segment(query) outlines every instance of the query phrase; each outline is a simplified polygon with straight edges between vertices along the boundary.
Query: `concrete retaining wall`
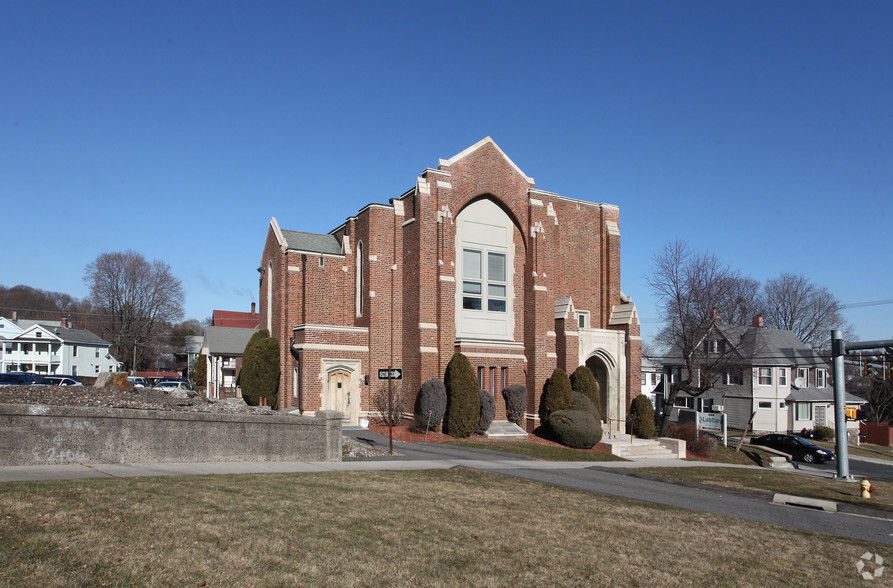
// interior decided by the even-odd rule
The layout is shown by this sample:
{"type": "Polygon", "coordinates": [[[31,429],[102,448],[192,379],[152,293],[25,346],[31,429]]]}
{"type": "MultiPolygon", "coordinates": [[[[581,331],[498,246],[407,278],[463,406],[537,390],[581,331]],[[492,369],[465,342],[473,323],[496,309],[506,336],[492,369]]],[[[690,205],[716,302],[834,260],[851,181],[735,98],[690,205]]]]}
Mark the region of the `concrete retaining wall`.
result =
{"type": "Polygon", "coordinates": [[[37,465],[74,463],[180,463],[246,461],[291,461],[320,462],[341,460],[341,413],[322,411],[313,416],[229,414],[124,409],[2,404],[0,408],[0,441],[4,450],[0,454],[0,466],[37,465]]]}

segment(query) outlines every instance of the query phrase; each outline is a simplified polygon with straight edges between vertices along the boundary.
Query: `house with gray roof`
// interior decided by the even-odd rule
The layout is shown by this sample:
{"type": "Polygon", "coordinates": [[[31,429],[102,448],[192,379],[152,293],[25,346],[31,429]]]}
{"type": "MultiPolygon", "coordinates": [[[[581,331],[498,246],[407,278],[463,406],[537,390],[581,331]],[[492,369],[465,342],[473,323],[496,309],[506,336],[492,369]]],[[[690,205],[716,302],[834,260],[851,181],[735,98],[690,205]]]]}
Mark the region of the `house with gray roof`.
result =
{"type": "MultiPolygon", "coordinates": [[[[752,430],[756,432],[796,432],[821,426],[835,427],[833,388],[829,380],[830,366],[823,356],[804,344],[789,330],[764,328],[762,318],[757,317],[750,327],[731,325],[716,325],[703,341],[704,353],[729,353],[728,367],[708,391],[696,397],[680,391],[672,408],[674,421],[679,409],[685,408],[708,412],[718,410],[727,414],[729,428],[744,429],[753,414],[752,430]]],[[[666,385],[660,388],[664,398],[668,397],[670,383],[679,381],[684,364],[679,349],[675,349],[663,360],[666,385]]],[[[854,407],[864,404],[865,400],[847,393],[846,405],[854,407]]],[[[848,426],[855,430],[859,424],[853,420],[848,426]]]]}
{"type": "Polygon", "coordinates": [[[239,377],[241,370],[243,353],[252,336],[256,333],[258,329],[253,329],[234,327],[216,327],[210,326],[205,328],[201,351],[207,360],[206,396],[211,399],[241,398],[241,391],[239,387],[239,377]]]}
{"type": "Polygon", "coordinates": [[[97,376],[102,372],[113,372],[119,370],[120,364],[110,353],[111,343],[86,329],[70,328],[68,321],[44,321],[22,320],[14,322],[22,331],[0,342],[0,372],[22,371],[47,375],[58,374],[93,377],[97,376]]]}

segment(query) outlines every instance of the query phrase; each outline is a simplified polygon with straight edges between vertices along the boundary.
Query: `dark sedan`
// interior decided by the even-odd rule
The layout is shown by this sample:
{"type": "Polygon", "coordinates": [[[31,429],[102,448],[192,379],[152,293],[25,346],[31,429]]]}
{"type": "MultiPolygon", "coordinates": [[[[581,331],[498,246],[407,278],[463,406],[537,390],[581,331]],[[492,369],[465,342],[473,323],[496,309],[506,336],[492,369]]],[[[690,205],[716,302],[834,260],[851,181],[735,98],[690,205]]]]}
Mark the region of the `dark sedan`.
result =
{"type": "Polygon", "coordinates": [[[800,436],[783,434],[767,434],[750,440],[750,444],[765,446],[789,454],[794,459],[809,463],[822,463],[835,460],[835,454],[830,450],[823,448],[800,436]]]}

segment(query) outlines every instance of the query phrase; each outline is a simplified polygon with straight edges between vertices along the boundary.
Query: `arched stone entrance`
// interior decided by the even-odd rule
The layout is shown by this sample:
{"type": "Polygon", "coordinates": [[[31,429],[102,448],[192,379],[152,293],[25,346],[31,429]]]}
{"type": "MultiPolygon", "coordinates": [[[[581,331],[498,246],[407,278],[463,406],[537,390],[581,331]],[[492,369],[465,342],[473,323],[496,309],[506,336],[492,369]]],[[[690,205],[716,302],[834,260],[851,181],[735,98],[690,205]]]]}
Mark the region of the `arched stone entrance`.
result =
{"type": "Polygon", "coordinates": [[[609,394],[608,377],[608,368],[602,358],[597,355],[592,355],[586,361],[585,365],[593,374],[599,387],[600,406],[598,408],[603,420],[608,419],[608,398],[609,394]]]}

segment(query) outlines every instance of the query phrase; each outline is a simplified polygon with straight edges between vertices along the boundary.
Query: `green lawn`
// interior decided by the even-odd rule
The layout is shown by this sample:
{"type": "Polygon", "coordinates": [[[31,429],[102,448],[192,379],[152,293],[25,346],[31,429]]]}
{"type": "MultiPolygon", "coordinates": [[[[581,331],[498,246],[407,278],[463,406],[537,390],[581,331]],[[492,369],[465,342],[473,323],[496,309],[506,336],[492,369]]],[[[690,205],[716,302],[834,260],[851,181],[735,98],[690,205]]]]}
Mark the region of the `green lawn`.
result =
{"type": "Polygon", "coordinates": [[[890,547],[567,489],[499,475],[457,469],[445,471],[296,474],[109,479],[0,484],[0,586],[280,586],[303,585],[372,586],[388,585],[463,586],[837,586],[862,584],[855,565],[864,552],[888,554],[890,547]]]}

